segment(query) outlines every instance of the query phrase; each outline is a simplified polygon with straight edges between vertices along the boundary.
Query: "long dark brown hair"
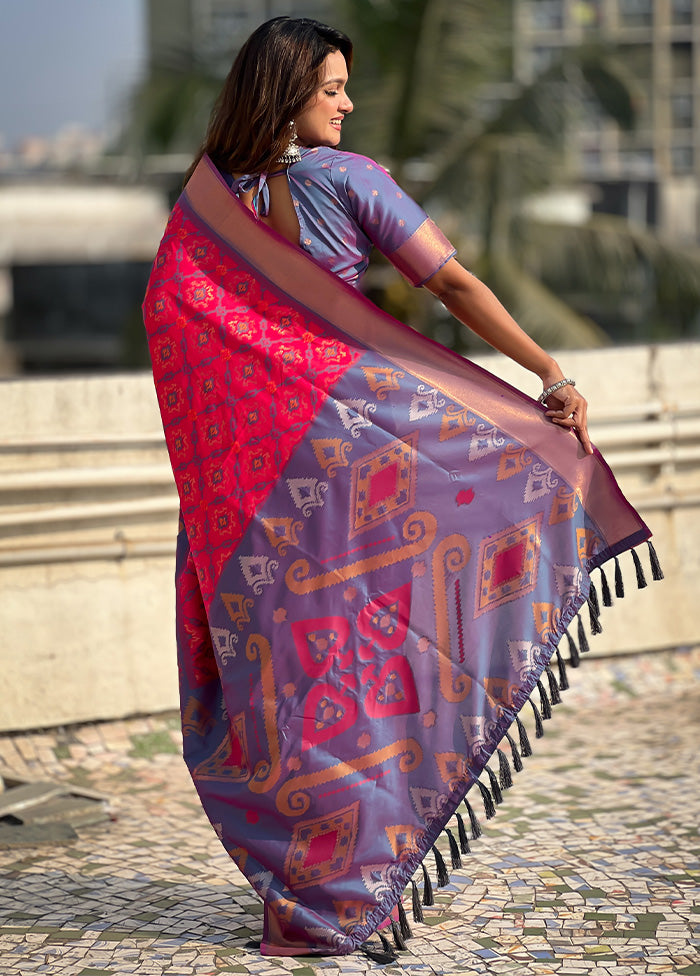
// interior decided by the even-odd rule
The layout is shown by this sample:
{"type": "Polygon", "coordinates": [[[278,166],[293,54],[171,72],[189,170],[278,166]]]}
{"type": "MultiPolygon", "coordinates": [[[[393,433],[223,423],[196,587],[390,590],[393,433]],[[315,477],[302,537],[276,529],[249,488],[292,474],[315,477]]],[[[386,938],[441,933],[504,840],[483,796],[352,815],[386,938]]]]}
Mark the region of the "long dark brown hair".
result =
{"type": "Polygon", "coordinates": [[[321,68],[328,54],[339,50],[343,54],[349,73],[352,63],[352,41],[343,33],[312,19],[280,17],[268,21],[256,29],[239,51],[213,109],[204,142],[185,179],[186,183],[205,152],[220,170],[235,174],[265,172],[283,154],[291,139],[290,123],[316,92],[321,81],[321,68]]]}

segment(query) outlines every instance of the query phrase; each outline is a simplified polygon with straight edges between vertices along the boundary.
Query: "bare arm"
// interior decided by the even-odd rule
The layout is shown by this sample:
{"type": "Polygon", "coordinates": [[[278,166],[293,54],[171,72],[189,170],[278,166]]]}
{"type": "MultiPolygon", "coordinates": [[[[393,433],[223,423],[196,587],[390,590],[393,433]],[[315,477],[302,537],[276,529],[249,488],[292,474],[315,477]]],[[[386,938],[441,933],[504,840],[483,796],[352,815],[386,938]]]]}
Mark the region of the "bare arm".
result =
{"type": "MultiPolygon", "coordinates": [[[[464,269],[453,257],[425,283],[425,287],[441,301],[452,315],[495,348],[538,376],[546,388],[565,378],[556,361],[519,327],[488,287],[464,269]]],[[[546,415],[555,423],[561,426],[575,429],[586,452],[593,453],[587,429],[587,402],[572,385],[566,385],[548,398],[546,415]]]]}

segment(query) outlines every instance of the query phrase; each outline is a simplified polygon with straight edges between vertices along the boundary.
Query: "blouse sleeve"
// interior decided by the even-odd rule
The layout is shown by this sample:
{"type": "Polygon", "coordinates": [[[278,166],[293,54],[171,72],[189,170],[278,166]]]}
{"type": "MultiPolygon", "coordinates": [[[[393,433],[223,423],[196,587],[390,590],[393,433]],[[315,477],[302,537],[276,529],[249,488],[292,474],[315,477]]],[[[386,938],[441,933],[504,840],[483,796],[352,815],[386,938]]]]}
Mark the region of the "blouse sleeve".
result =
{"type": "Polygon", "coordinates": [[[414,200],[399,187],[385,169],[367,157],[343,153],[342,160],[335,164],[333,176],[338,194],[364,233],[371,241],[414,286],[422,285],[457,252],[437,226],[414,200]]]}

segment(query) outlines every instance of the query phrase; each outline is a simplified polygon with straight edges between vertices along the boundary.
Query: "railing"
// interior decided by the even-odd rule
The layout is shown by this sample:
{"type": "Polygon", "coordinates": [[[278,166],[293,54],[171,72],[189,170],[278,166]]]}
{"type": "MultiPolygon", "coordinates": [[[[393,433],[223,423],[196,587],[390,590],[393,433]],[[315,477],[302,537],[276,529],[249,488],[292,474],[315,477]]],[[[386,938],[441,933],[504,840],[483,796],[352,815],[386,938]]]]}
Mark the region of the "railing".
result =
{"type": "MultiPolygon", "coordinates": [[[[0,567],[94,560],[120,560],[132,557],[166,556],[173,553],[178,502],[162,434],[96,437],[67,437],[4,443],[0,448],[0,567]]],[[[700,505],[700,402],[673,404],[658,401],[619,408],[614,415],[592,417],[591,438],[602,451],[631,501],[644,512],[700,505]]]]}

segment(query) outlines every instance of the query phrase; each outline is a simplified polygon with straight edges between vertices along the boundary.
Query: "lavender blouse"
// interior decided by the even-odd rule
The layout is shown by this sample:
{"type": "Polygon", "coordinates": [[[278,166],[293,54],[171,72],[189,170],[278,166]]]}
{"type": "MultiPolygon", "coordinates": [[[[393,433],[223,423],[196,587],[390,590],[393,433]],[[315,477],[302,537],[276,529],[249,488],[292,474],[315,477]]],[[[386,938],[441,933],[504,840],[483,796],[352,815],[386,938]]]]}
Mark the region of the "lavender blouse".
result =
{"type": "Polygon", "coordinates": [[[226,178],[235,193],[254,190],[253,209],[262,217],[269,211],[268,179],[286,174],[300,226],[300,246],[319,263],[350,284],[356,286],[367,268],[372,247],[376,245],[413,285],[422,285],[457,252],[423,210],[398,186],[385,169],[367,157],[326,147],[302,148],[300,160],[279,173],[226,178]]]}

